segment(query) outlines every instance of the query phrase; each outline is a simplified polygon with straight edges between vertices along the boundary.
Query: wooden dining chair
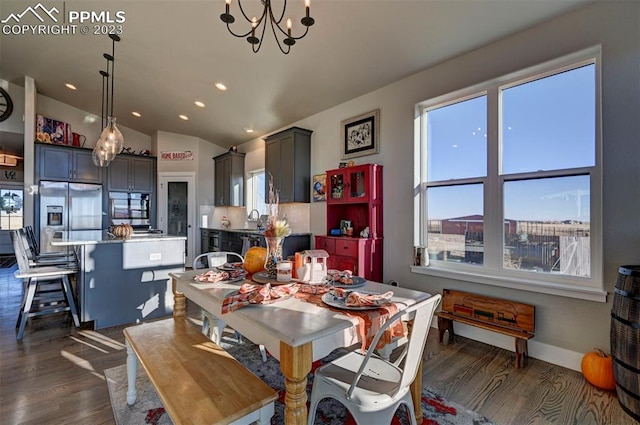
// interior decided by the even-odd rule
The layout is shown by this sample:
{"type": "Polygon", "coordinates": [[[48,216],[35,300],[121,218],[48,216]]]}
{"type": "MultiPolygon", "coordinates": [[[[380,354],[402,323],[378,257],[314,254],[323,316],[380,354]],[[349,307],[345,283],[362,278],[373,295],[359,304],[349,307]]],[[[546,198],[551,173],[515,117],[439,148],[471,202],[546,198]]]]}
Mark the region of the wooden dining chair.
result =
{"type": "Polygon", "coordinates": [[[78,313],[75,302],[69,277],[77,272],[76,263],[57,266],[34,266],[30,265],[20,230],[11,230],[10,234],[18,266],[18,270],[14,274],[16,278],[24,280],[24,294],[16,325],[18,329],[17,340],[23,340],[27,320],[31,317],[70,311],[75,327],[80,326],[78,313]]]}
{"type": "Polygon", "coordinates": [[[441,300],[441,295],[437,294],[395,314],[380,327],[366,353],[359,350],[351,352],[330,362],[316,370],[313,383],[308,416],[308,425],[313,425],[318,404],[322,399],[332,398],[343,404],[353,416],[358,425],[389,425],[396,411],[401,404],[405,405],[409,413],[411,424],[417,425],[410,387],[416,376],[421,362],[428,333],[434,313],[441,300]],[[374,354],[376,345],[386,330],[395,322],[408,314],[413,314],[413,323],[409,340],[400,356],[392,363],[374,354]]]}

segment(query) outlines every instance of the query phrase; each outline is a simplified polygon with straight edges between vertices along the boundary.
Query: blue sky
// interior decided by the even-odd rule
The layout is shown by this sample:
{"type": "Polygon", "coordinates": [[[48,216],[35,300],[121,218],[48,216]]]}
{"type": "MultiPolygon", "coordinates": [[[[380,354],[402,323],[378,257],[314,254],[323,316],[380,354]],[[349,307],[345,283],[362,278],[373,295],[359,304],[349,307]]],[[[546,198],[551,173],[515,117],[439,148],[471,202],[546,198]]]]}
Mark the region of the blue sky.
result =
{"type": "MultiPolygon", "coordinates": [[[[502,90],[502,174],[509,174],[593,166],[595,162],[595,65],[589,65],[566,72],[502,90]]],[[[428,140],[428,177],[431,182],[462,178],[484,177],[487,172],[487,96],[481,96],[476,98],[431,111],[427,115],[428,140]]],[[[574,220],[589,221],[589,179],[586,175],[558,178],[511,182],[505,185],[505,218],[521,220],[574,220]]],[[[429,219],[437,219],[483,213],[481,185],[429,189],[429,219]]]]}

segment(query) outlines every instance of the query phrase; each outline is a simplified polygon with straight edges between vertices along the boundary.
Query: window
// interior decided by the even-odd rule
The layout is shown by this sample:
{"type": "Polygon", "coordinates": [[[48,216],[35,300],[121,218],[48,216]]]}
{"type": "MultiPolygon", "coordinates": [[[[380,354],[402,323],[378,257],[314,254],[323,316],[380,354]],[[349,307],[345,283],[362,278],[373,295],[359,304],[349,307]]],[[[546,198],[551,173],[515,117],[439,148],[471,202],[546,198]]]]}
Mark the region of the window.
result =
{"type": "Polygon", "coordinates": [[[264,196],[265,180],[265,170],[250,172],[247,182],[247,207],[248,211],[252,211],[254,209],[258,210],[262,214],[266,214],[267,212],[264,196]]]}
{"type": "Polygon", "coordinates": [[[420,104],[421,189],[417,212],[420,216],[417,242],[427,246],[431,265],[427,268],[413,268],[416,272],[461,278],[477,282],[604,301],[602,281],[600,206],[602,201],[600,171],[599,49],[590,50],[420,104]]]}
{"type": "Polygon", "coordinates": [[[0,191],[0,230],[15,230],[23,227],[23,190],[19,189],[2,188],[0,191]]]}

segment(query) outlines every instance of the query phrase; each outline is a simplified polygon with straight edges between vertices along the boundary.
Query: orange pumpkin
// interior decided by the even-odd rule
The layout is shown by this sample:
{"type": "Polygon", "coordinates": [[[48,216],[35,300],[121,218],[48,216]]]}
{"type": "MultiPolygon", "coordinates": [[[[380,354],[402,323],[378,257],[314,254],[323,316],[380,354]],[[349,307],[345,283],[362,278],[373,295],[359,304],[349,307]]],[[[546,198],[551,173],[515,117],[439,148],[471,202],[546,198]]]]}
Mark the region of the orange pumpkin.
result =
{"type": "Polygon", "coordinates": [[[616,385],[614,374],[613,365],[613,359],[611,355],[606,355],[601,349],[594,349],[594,351],[589,352],[584,355],[581,362],[581,368],[583,375],[589,383],[601,389],[608,390],[614,390],[616,385]]]}
{"type": "Polygon", "coordinates": [[[267,252],[266,248],[254,246],[248,249],[245,255],[244,268],[247,272],[251,274],[259,272],[264,269],[264,265],[266,260],[267,252]]]}

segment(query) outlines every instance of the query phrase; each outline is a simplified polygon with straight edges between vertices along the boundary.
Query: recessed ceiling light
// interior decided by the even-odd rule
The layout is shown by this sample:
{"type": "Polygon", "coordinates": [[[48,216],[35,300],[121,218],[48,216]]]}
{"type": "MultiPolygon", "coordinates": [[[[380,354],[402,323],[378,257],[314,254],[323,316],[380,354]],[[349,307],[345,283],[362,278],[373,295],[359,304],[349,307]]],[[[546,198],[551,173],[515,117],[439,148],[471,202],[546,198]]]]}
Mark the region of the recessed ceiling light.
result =
{"type": "Polygon", "coordinates": [[[179,118],[186,121],[186,120],[190,120],[189,119],[186,115],[181,115],[183,114],[179,115],[179,118]]]}
{"type": "Polygon", "coordinates": [[[70,89],[73,90],[77,90],[76,86],[72,85],[74,84],[66,83],[65,86],[70,89]]]}
{"type": "Polygon", "coordinates": [[[196,101],[194,102],[196,106],[203,108],[206,106],[203,102],[199,101],[196,101]]]}
{"type": "Polygon", "coordinates": [[[253,129],[248,127],[244,127],[244,131],[248,133],[253,133],[254,131],[253,129]]]}
{"type": "Polygon", "coordinates": [[[227,86],[222,83],[216,83],[215,86],[218,89],[222,91],[226,91],[227,90],[227,86]]]}
{"type": "Polygon", "coordinates": [[[132,111],[132,115],[137,117],[141,117],[141,114],[138,112],[134,111],[133,113],[132,111]]]}

